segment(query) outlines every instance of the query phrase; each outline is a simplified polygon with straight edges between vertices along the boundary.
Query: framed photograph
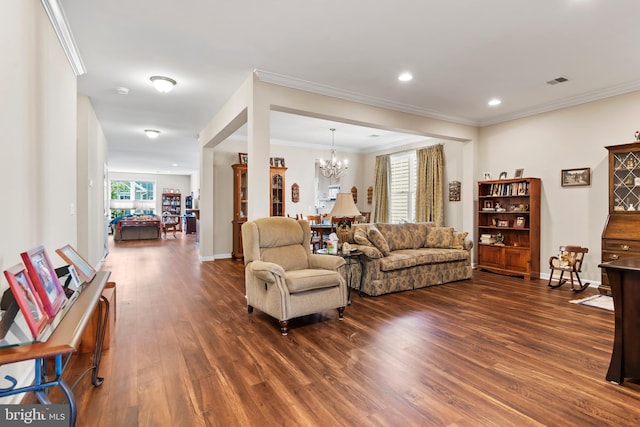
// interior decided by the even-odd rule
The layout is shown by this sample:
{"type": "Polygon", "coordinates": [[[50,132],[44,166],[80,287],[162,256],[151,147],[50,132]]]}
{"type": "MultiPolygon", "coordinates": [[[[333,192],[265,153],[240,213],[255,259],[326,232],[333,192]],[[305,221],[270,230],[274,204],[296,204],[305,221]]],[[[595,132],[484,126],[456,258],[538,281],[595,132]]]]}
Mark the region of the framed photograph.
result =
{"type": "Polygon", "coordinates": [[[48,324],[48,317],[44,310],[42,303],[29,277],[25,268],[22,264],[18,264],[3,272],[9,284],[14,297],[19,307],[34,338],[37,338],[41,331],[48,324]]]}
{"type": "Polygon", "coordinates": [[[21,253],[22,260],[25,265],[30,278],[36,290],[49,317],[53,318],[66,301],[66,296],[48,256],[43,246],[40,246],[27,252],[21,253]]]}
{"type": "Polygon", "coordinates": [[[275,167],[285,167],[285,160],[284,158],[276,157],[275,156],[274,161],[275,167]]]}
{"type": "Polygon", "coordinates": [[[498,220],[497,222],[497,226],[500,227],[509,227],[509,221],[507,220],[498,220]]]}
{"type": "Polygon", "coordinates": [[[500,173],[499,178],[500,180],[505,179],[507,179],[507,173],[508,172],[504,171],[500,173]]]}
{"type": "Polygon", "coordinates": [[[525,226],[525,217],[517,217],[514,223],[514,228],[524,228],[525,226]]]}
{"type": "Polygon", "coordinates": [[[239,163],[245,165],[249,164],[248,163],[248,154],[246,153],[238,153],[239,159],[239,163]]]}
{"type": "Polygon", "coordinates": [[[561,172],[561,184],[563,187],[570,186],[590,186],[590,168],[580,168],[578,169],[563,169],[561,172]]]}
{"type": "Polygon", "coordinates": [[[81,288],[82,282],[77,272],[77,271],[73,265],[68,266],[69,275],[71,276],[72,280],[70,284],[69,283],[69,288],[74,291],[76,291],[81,288]]]}
{"type": "Polygon", "coordinates": [[[491,172],[484,172],[483,177],[484,180],[491,180],[491,172]]]}
{"type": "Polygon", "coordinates": [[[95,276],[96,272],[92,266],[70,245],[66,245],[61,248],[56,249],[56,253],[66,262],[70,265],[74,267],[78,275],[82,281],[88,283],[92,281],[95,276]]]}
{"type": "Polygon", "coordinates": [[[489,200],[485,200],[484,203],[483,208],[486,209],[493,209],[493,202],[489,200]]]}
{"type": "Polygon", "coordinates": [[[275,166],[274,159],[274,157],[270,157],[270,165],[271,167],[275,166]]]}
{"type": "Polygon", "coordinates": [[[518,169],[516,169],[514,173],[514,178],[522,178],[523,176],[524,169],[522,168],[518,169]]]}

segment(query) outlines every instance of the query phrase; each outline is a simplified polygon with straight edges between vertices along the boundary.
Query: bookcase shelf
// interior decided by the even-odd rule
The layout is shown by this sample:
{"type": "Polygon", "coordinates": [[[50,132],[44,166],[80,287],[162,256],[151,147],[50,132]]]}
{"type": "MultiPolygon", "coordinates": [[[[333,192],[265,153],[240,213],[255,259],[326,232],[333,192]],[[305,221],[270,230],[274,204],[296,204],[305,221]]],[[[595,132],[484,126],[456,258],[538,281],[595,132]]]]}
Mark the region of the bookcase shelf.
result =
{"type": "Polygon", "coordinates": [[[541,181],[537,178],[519,178],[515,179],[478,181],[478,206],[477,219],[478,255],[477,268],[497,273],[523,277],[529,280],[540,277],[540,198],[541,181]]]}

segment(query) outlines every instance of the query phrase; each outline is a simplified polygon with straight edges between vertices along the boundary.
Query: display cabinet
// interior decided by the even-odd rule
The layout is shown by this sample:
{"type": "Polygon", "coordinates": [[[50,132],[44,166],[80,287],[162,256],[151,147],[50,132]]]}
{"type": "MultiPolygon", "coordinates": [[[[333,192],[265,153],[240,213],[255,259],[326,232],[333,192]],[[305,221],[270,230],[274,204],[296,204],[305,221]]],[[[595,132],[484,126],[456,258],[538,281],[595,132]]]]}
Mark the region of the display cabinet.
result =
{"type": "MultiPolygon", "coordinates": [[[[241,232],[241,228],[247,219],[248,197],[248,185],[247,164],[232,164],[234,176],[233,199],[233,210],[232,233],[233,237],[232,256],[235,260],[243,258],[243,249],[241,232]]],[[[270,216],[285,216],[285,176],[286,168],[282,167],[270,167],[270,216]]]]}
{"type": "MultiPolygon", "coordinates": [[[[607,220],[602,235],[602,248],[601,261],[605,262],[634,257],[640,257],[640,143],[631,143],[607,147],[609,164],[609,207],[607,220]]],[[[603,268],[601,275],[601,284],[598,291],[603,294],[611,294],[611,290],[606,272],[603,268]]]]}
{"type": "Polygon", "coordinates": [[[478,182],[477,242],[477,268],[498,273],[523,277],[527,279],[539,278],[540,272],[540,201],[541,181],[537,178],[520,178],[478,182]]]}
{"type": "Polygon", "coordinates": [[[181,231],[181,193],[162,193],[162,216],[165,221],[167,218],[172,222],[177,222],[177,231],[181,231]]]}
{"type": "Polygon", "coordinates": [[[285,212],[285,174],[286,168],[278,167],[270,167],[270,174],[271,185],[270,190],[271,194],[270,201],[270,216],[284,216],[285,212]]]}

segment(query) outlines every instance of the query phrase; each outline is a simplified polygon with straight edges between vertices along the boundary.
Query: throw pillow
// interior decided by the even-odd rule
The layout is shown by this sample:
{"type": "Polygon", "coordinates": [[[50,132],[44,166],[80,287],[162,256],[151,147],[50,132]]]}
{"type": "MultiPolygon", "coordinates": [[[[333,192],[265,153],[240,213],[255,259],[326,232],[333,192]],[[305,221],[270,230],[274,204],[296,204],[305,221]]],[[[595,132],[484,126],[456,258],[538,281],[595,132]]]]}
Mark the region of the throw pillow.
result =
{"type": "Polygon", "coordinates": [[[452,248],[455,249],[464,249],[464,241],[468,234],[468,232],[466,232],[454,231],[453,236],[453,243],[452,248]]]}
{"type": "Polygon", "coordinates": [[[378,259],[383,257],[383,255],[377,248],[373,246],[369,246],[361,245],[359,249],[367,258],[372,259],[378,259]]]}
{"type": "Polygon", "coordinates": [[[368,238],[379,251],[385,256],[389,255],[390,251],[389,246],[386,240],[380,231],[376,228],[371,228],[368,232],[368,238]]]}
{"type": "Polygon", "coordinates": [[[453,244],[453,227],[431,227],[428,231],[425,242],[425,247],[434,248],[452,248],[453,244]]]}
{"type": "Polygon", "coordinates": [[[361,245],[372,246],[373,246],[371,242],[369,240],[367,236],[367,232],[364,228],[359,227],[355,229],[353,237],[354,238],[354,242],[361,245]]]}

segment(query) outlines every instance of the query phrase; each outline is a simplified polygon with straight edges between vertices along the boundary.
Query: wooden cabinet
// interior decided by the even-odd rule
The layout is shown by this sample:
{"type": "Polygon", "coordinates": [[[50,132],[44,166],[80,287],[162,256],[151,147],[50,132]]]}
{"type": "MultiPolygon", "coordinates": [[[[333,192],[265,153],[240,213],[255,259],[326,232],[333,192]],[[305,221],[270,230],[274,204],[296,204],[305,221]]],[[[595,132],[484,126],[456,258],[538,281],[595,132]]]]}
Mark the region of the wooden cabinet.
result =
{"type": "MultiPolygon", "coordinates": [[[[248,187],[247,164],[232,164],[234,176],[233,203],[233,218],[232,233],[233,237],[232,256],[235,260],[243,258],[243,249],[241,233],[241,226],[247,221],[248,197],[248,187]]],[[[270,167],[270,216],[285,216],[285,176],[286,168],[282,167],[270,167]]]]}
{"type": "Polygon", "coordinates": [[[233,237],[232,258],[239,259],[243,257],[243,251],[241,233],[241,226],[246,222],[246,218],[248,205],[248,186],[247,165],[243,164],[232,164],[234,176],[233,180],[234,184],[233,193],[233,212],[232,231],[233,237]]]}
{"type": "Polygon", "coordinates": [[[271,183],[270,190],[271,194],[270,199],[270,216],[284,216],[285,212],[285,174],[286,168],[276,167],[270,167],[270,177],[271,183]]]}
{"type": "MultiPolygon", "coordinates": [[[[609,214],[602,235],[602,248],[601,261],[605,262],[640,256],[640,143],[630,143],[621,145],[606,147],[609,152],[609,214]]],[[[611,289],[606,272],[603,270],[601,276],[601,284],[598,291],[603,294],[611,294],[611,289]]]]}
{"type": "Polygon", "coordinates": [[[181,194],[177,193],[162,193],[162,214],[163,220],[169,219],[172,222],[177,222],[177,230],[181,232],[181,194]]]}
{"type": "Polygon", "coordinates": [[[478,181],[478,193],[479,203],[477,217],[478,256],[477,267],[488,271],[515,276],[521,276],[527,279],[539,278],[540,270],[540,201],[541,181],[537,177],[486,181],[478,181]]]}

